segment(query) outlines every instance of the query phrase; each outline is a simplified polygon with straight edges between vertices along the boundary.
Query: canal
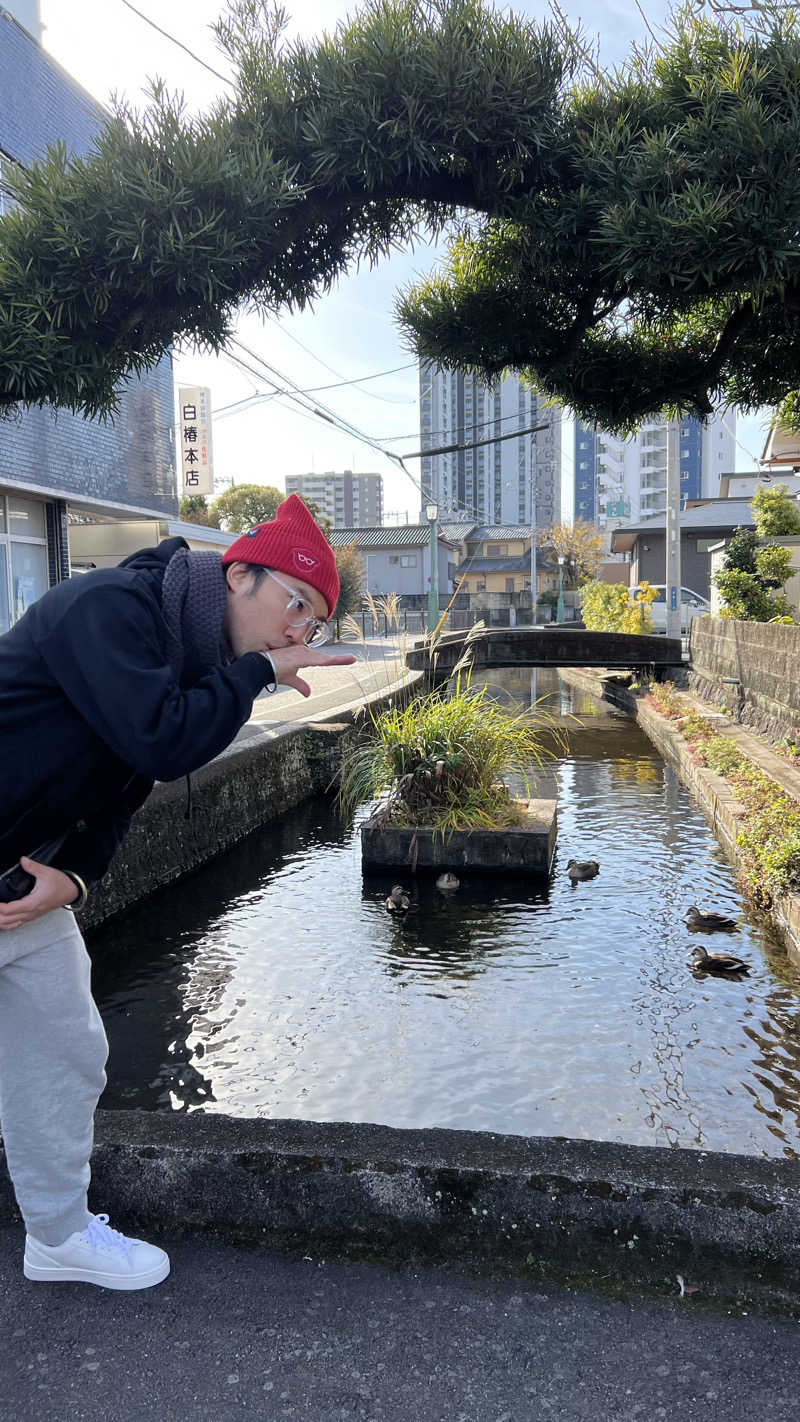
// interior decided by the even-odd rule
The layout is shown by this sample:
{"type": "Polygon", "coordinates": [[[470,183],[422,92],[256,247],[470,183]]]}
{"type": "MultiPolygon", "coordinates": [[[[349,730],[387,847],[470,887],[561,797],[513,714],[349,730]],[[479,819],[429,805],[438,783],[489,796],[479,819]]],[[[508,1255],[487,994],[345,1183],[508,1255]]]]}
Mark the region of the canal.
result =
{"type": "MultiPolygon", "coordinates": [[[[779,944],[746,915],[729,865],[702,814],[670,768],[629,718],[539,672],[538,691],[568,728],[569,749],[543,778],[540,794],[558,794],[558,855],[550,882],[465,875],[458,893],[445,897],[426,879],[415,888],[412,913],[400,921],[386,913],[383,900],[396,878],[412,886],[410,875],[362,875],[357,825],[340,823],[329,800],[308,801],[280,824],[266,827],[191,877],[90,936],[95,988],[112,1049],[103,1108],[219,1112],[256,1117],[367,1121],[406,1127],[436,1126],[796,1157],[800,1149],[800,976],[779,944]],[[690,903],[736,915],[740,931],[722,940],[753,965],[750,978],[738,982],[693,977],[686,962],[694,944],[721,945],[687,931],[683,919],[690,903]],[[564,870],[569,858],[599,860],[598,878],[572,887],[564,870]]],[[[530,672],[487,673],[500,699],[528,695],[530,672]]]]}

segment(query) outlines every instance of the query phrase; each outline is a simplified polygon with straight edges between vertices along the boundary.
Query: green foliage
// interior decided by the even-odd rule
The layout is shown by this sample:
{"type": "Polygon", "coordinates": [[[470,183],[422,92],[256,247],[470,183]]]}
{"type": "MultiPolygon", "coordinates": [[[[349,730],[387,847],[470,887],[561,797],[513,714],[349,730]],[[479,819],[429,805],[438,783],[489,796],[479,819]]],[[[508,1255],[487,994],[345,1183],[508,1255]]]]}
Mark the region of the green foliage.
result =
{"type": "Polygon", "coordinates": [[[179,515],[182,520],[205,526],[219,526],[211,523],[211,514],[204,495],[188,495],[179,500],[179,515]]]}
{"type": "Polygon", "coordinates": [[[581,613],[584,624],[588,630],[631,633],[635,634],[650,633],[654,630],[649,608],[657,592],[646,583],[641,584],[632,602],[628,586],[621,584],[610,584],[596,580],[584,583],[581,589],[581,613]]]}
{"type": "Polygon", "coordinates": [[[278,506],[285,499],[285,494],[273,486],[250,484],[239,484],[228,489],[215,500],[211,510],[216,526],[237,534],[242,534],[255,524],[274,519],[278,506]]]}
{"type": "Polygon", "coordinates": [[[747,537],[747,531],[740,529],[725,554],[723,569],[713,576],[723,600],[722,617],[763,622],[785,620],[792,623],[791,610],[784,594],[778,591],[784,584],[790,572],[791,550],[775,545],[757,549],[755,536],[747,537]]]}
{"type": "MultiPolygon", "coordinates": [[[[768,776],[742,753],[731,739],[715,731],[713,724],[696,711],[681,716],[678,724],[681,734],[692,746],[698,760],[726,779],[746,810],[745,821],[736,839],[742,858],[741,874],[746,892],[757,908],[768,912],[778,897],[800,889],[800,803],[789,796],[768,776]]],[[[673,715],[680,706],[673,689],[666,685],[652,688],[652,697],[661,710],[673,715]]]]}
{"type": "Polygon", "coordinates": [[[755,572],[755,555],[758,541],[758,537],[754,530],[738,526],[726,547],[723,556],[723,568],[727,570],[737,570],[748,573],[755,572]]]}
{"type": "Polygon", "coordinates": [[[487,685],[474,689],[468,676],[458,675],[453,693],[434,692],[402,707],[396,706],[372,716],[373,736],[360,744],[346,757],[341,771],[339,801],[347,813],[364,801],[387,793],[383,814],[396,825],[431,827],[445,833],[458,828],[500,828],[520,823],[520,809],[505,783],[511,776],[521,781],[529,795],[533,768],[555,753],[553,745],[560,743],[551,719],[543,713],[513,712],[492,702],[487,685]],[[550,746],[545,746],[543,733],[547,727],[550,746]]]}
{"type": "Polygon", "coordinates": [[[751,502],[757,536],[761,539],[771,537],[800,535],[800,513],[797,504],[785,486],[781,485],[770,487],[759,485],[751,502]]]}
{"type": "Polygon", "coordinates": [[[702,417],[720,397],[747,409],[777,403],[799,389],[800,248],[800,20],[789,10],[763,12],[757,27],[741,17],[711,20],[688,8],[677,15],[662,46],[633,52],[627,65],[602,74],[581,37],[562,22],[534,23],[475,0],[374,0],[317,42],[286,41],[284,16],[262,0],[233,0],[216,33],[234,71],[236,90],[204,117],[192,117],[157,84],[145,113],[120,106],[86,158],[70,158],[61,144],[13,180],[20,207],[0,220],[0,408],[53,402],[90,416],[114,413],[120,382],[153,366],[181,338],[213,352],[222,349],[242,302],[265,313],[305,307],[359,261],[373,262],[420,232],[456,231],[444,270],[402,296],[397,310],[409,340],[423,358],[493,378],[506,369],[522,371],[538,389],[569,404],[584,418],[620,430],[664,405],[702,417]]]}
{"type": "Polygon", "coordinates": [[[334,621],[349,615],[355,615],[361,606],[365,573],[364,562],[355,543],[334,550],[335,559],[340,582],[340,592],[334,614],[334,621]]]}

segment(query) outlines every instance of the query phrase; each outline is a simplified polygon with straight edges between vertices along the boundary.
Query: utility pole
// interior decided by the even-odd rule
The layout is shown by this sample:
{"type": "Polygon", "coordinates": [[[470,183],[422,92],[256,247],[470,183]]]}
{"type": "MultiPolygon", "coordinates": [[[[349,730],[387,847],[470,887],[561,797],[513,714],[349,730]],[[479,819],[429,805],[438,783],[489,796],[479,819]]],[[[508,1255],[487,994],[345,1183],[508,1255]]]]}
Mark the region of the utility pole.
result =
{"type": "Polygon", "coordinates": [[[680,531],[680,420],[672,417],[667,424],[667,488],[666,511],[666,636],[681,639],[681,556],[680,531]]]}

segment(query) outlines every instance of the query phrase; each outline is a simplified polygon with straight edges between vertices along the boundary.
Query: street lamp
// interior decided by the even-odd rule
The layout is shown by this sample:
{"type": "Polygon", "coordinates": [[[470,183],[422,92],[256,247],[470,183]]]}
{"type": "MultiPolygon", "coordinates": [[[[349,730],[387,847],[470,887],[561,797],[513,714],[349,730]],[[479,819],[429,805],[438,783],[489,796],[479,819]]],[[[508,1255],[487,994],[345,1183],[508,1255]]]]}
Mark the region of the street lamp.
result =
{"type": "Polygon", "coordinates": [[[559,581],[556,618],[557,622],[561,623],[564,618],[563,587],[563,570],[566,559],[565,555],[558,555],[559,573],[559,581]]]}
{"type": "Polygon", "coordinates": [[[429,557],[430,569],[428,596],[428,620],[427,629],[430,634],[436,629],[439,621],[438,576],[438,550],[437,531],[438,507],[435,502],[431,502],[426,505],[425,511],[426,517],[430,525],[430,553],[429,557]]]}

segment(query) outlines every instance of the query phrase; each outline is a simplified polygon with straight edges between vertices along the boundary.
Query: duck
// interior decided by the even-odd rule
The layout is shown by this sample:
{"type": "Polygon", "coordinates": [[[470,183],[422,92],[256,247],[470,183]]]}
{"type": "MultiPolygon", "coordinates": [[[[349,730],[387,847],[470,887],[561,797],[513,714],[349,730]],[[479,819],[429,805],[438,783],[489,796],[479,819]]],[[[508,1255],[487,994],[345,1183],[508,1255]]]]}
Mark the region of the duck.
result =
{"type": "Polygon", "coordinates": [[[600,864],[596,861],[584,861],[580,862],[570,858],[568,862],[566,871],[572,883],[593,879],[599,872],[600,864]]]}
{"type": "Polygon", "coordinates": [[[728,931],[736,928],[736,921],[732,918],[716,912],[704,912],[693,905],[687,910],[686,917],[687,926],[691,929],[696,929],[709,932],[718,931],[728,931]]]}
{"type": "Polygon", "coordinates": [[[436,880],[436,888],[443,892],[452,892],[460,888],[460,882],[457,876],[453,873],[449,871],[444,871],[436,880]]]}
{"type": "Polygon", "coordinates": [[[709,954],[705,948],[698,946],[693,949],[691,955],[692,970],[721,975],[747,975],[750,970],[749,964],[735,955],[725,953],[709,954]]]}
{"type": "Polygon", "coordinates": [[[396,884],[383,904],[389,913],[405,914],[409,911],[411,904],[410,896],[404,888],[396,884]]]}

